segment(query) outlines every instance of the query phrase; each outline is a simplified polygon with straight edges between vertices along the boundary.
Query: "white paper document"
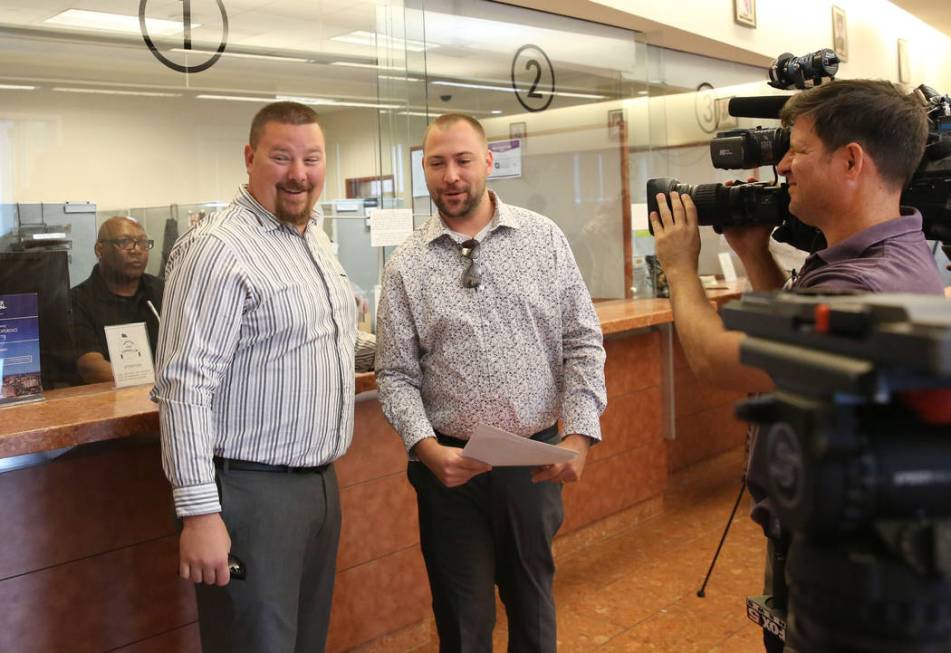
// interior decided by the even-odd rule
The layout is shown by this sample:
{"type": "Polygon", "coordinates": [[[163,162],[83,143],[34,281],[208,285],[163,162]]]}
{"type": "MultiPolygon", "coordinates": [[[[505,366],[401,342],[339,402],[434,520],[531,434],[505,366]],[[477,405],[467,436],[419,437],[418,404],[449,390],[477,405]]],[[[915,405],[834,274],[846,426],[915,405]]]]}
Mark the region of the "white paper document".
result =
{"type": "Polygon", "coordinates": [[[145,322],[118,325],[106,326],[105,332],[116,388],[154,383],[154,371],[151,352],[145,322]]]}
{"type": "Polygon", "coordinates": [[[411,209],[373,209],[369,212],[371,247],[399,246],[413,231],[413,213],[411,209]]]}
{"type": "Polygon", "coordinates": [[[577,456],[575,451],[537,441],[483,424],[478,424],[462,452],[464,456],[478,460],[494,466],[536,466],[568,462],[577,456]]]}
{"type": "MultiPolygon", "coordinates": [[[[631,208],[632,230],[635,232],[646,232],[649,236],[649,213],[647,203],[632,203],[631,208]]],[[[637,234],[641,235],[645,234],[637,234]]]]}

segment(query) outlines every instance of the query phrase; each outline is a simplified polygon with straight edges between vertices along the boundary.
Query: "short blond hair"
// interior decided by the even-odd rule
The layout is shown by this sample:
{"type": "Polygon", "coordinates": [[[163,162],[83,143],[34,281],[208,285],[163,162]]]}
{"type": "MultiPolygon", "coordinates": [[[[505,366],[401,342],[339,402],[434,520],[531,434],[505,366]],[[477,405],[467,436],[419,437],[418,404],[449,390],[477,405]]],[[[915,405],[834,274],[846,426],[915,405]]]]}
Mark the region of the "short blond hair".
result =
{"type": "Polygon", "coordinates": [[[438,128],[441,130],[445,130],[457,123],[464,122],[470,125],[479,136],[483,144],[487,146],[487,137],[483,126],[478,120],[468,114],[458,113],[447,113],[439,116],[428,125],[423,136],[423,143],[424,151],[427,138],[433,129],[438,128]]]}

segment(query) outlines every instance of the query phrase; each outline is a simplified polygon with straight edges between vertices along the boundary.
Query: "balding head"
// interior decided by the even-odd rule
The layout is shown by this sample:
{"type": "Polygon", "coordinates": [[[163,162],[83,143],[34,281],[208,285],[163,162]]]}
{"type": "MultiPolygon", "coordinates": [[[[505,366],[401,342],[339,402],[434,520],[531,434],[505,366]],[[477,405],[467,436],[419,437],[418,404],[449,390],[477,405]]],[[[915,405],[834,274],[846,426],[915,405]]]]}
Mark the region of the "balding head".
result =
{"type": "Polygon", "coordinates": [[[115,234],[126,233],[131,229],[133,231],[138,231],[142,233],[144,238],[145,232],[137,220],[128,216],[121,216],[117,215],[109,218],[101,225],[98,234],[98,240],[102,241],[120,237],[115,234]]]}
{"type": "Polygon", "coordinates": [[[109,280],[117,283],[137,281],[142,275],[148,262],[149,252],[149,243],[147,233],[136,220],[127,216],[113,216],[104,222],[99,230],[95,251],[100,267],[100,273],[109,280]]]}

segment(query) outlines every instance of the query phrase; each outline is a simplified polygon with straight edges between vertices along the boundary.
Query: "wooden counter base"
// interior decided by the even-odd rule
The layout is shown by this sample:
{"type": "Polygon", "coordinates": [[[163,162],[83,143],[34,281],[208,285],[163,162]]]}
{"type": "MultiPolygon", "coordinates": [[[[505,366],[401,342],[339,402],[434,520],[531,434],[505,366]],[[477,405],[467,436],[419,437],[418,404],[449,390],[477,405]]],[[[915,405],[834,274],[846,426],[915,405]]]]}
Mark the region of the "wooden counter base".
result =
{"type": "MultiPolygon", "coordinates": [[[[107,384],[52,392],[45,403],[0,409],[0,453],[3,457],[84,443],[49,464],[0,474],[0,520],[6,532],[0,550],[0,649],[27,653],[53,651],[116,651],[124,653],[198,653],[196,614],[192,587],[176,577],[177,540],[168,484],[161,470],[156,409],[145,388],[113,390],[107,384]]],[[[598,306],[606,335],[608,407],[601,421],[605,441],[591,450],[582,482],[565,487],[565,521],[559,537],[639,506],[655,505],[664,492],[670,471],[742,444],[745,428],[732,417],[732,404],[738,395],[699,386],[675,343],[670,373],[676,394],[677,438],[664,439],[662,333],[657,327],[670,321],[667,302],[656,303],[606,302],[598,306]]],[[[419,547],[415,496],[405,476],[406,455],[398,436],[385,421],[374,391],[357,396],[354,439],[349,452],[336,463],[344,514],[328,651],[344,651],[430,619],[430,595],[419,547]]],[[[372,375],[357,378],[358,388],[372,388],[372,375]]]]}

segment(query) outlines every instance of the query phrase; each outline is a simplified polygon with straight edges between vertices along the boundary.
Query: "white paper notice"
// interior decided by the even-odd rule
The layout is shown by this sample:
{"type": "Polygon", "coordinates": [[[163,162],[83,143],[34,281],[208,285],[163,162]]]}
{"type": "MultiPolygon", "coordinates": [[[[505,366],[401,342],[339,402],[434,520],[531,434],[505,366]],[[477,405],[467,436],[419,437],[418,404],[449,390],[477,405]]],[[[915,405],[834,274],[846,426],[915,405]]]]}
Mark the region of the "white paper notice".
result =
{"type": "Polygon", "coordinates": [[[731,256],[729,252],[722,252],[718,254],[720,266],[723,273],[725,282],[730,283],[737,281],[737,277],[731,256]]]}
{"type": "Polygon", "coordinates": [[[420,148],[411,151],[411,169],[412,191],[413,197],[425,197],[429,196],[429,192],[426,183],[423,165],[423,150],[420,148]]]}
{"type": "Polygon", "coordinates": [[[577,454],[573,451],[513,434],[506,431],[482,424],[478,424],[462,452],[464,456],[478,460],[494,466],[535,466],[567,462],[575,458],[577,454]]]}
{"type": "Polygon", "coordinates": [[[154,383],[154,370],[151,351],[148,339],[145,322],[118,325],[106,326],[105,333],[116,387],[124,387],[154,383]]]}
{"type": "Polygon", "coordinates": [[[511,140],[489,142],[488,146],[494,157],[493,168],[488,179],[500,179],[521,177],[522,171],[522,153],[521,142],[518,138],[511,140]]]}
{"type": "Polygon", "coordinates": [[[645,203],[631,203],[632,231],[639,232],[645,231],[649,233],[649,218],[648,205],[645,203]]]}
{"type": "Polygon", "coordinates": [[[369,212],[371,247],[398,246],[413,232],[413,214],[412,209],[373,209],[369,212]]]}

